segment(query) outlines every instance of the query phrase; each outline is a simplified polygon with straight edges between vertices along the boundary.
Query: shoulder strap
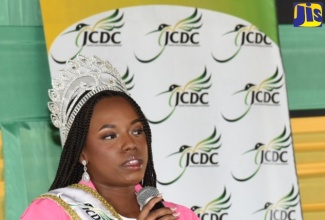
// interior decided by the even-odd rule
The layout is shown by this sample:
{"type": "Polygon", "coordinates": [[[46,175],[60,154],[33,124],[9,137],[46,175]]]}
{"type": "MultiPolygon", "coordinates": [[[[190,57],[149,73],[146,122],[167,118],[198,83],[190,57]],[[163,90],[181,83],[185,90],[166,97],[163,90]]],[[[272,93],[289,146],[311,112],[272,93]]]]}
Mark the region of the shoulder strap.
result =
{"type": "Polygon", "coordinates": [[[74,184],[67,187],[52,190],[47,193],[42,195],[45,198],[49,198],[53,200],[62,207],[71,218],[73,220],[85,219],[100,220],[122,220],[120,216],[110,204],[95,190],[87,186],[80,184],[74,184]]]}

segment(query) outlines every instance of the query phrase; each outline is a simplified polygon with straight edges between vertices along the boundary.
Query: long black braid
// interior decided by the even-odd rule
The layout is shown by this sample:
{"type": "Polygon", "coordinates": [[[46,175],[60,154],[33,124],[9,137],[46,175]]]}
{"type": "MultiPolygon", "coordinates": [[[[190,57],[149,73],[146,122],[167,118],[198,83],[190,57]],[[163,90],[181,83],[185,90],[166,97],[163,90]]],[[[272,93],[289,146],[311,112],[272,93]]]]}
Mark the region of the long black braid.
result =
{"type": "Polygon", "coordinates": [[[140,184],[143,186],[152,186],[156,187],[156,175],[153,160],[151,142],[152,142],[151,135],[151,130],[148,121],[138,104],[129,96],[122,92],[110,91],[106,90],[96,94],[88,100],[78,113],[72,125],[66,140],[61,156],[56,176],[50,188],[50,190],[67,186],[79,182],[83,172],[83,166],[79,162],[79,158],[85,142],[94,108],[98,101],[106,97],[119,96],[123,97],[132,105],[139,117],[145,133],[148,147],[148,162],[143,180],[140,184]]]}

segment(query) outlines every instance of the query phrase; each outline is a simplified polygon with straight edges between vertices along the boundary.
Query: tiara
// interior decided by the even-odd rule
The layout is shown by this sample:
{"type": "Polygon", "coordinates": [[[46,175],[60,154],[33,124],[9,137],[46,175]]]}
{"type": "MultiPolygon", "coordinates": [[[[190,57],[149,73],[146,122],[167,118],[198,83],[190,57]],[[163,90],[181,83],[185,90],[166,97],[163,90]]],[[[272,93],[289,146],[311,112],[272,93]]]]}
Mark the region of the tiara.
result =
{"type": "Polygon", "coordinates": [[[67,61],[65,69],[59,71],[58,77],[52,79],[52,85],[53,89],[49,89],[49,96],[51,100],[48,104],[48,107],[51,113],[51,120],[54,126],[60,129],[62,145],[63,147],[64,145],[70,129],[77,114],[81,108],[87,101],[90,98],[94,95],[102,91],[106,90],[119,91],[130,95],[121,77],[116,69],[108,61],[104,61],[95,56],[89,58],[79,54],[74,60],[67,61]]]}

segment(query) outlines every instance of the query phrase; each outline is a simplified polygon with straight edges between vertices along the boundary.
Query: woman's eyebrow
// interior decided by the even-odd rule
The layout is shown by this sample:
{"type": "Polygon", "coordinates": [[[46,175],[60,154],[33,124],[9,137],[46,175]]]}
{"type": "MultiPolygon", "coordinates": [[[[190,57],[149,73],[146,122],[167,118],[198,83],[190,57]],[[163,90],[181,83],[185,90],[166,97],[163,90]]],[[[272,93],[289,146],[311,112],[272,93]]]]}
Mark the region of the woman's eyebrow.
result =
{"type": "Polygon", "coordinates": [[[131,125],[132,125],[138,122],[142,123],[140,118],[138,118],[136,119],[132,121],[131,120],[131,125]]]}
{"type": "Polygon", "coordinates": [[[102,126],[99,130],[99,131],[106,128],[116,128],[116,126],[114,125],[108,124],[106,124],[102,126]]]}

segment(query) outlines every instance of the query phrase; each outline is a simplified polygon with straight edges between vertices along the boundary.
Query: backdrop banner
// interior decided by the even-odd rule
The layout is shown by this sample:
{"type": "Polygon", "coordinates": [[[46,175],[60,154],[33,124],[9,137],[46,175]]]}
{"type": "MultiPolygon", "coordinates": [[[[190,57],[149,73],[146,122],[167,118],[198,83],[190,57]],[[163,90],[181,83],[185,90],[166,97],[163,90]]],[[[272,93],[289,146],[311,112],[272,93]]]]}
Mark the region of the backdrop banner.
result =
{"type": "Polygon", "coordinates": [[[55,78],[68,59],[72,59],[79,53],[89,56],[95,55],[108,60],[118,69],[132,96],[142,108],[151,125],[153,136],[153,151],[159,189],[167,200],[182,204],[190,208],[203,220],[221,220],[234,219],[257,220],[301,220],[302,216],[288,108],[285,77],[278,43],[275,4],[274,0],[248,0],[244,1],[198,0],[189,1],[123,0],[112,2],[105,0],[88,1],[84,0],[63,0],[51,1],[41,0],[42,11],[51,77],[55,78]]]}

